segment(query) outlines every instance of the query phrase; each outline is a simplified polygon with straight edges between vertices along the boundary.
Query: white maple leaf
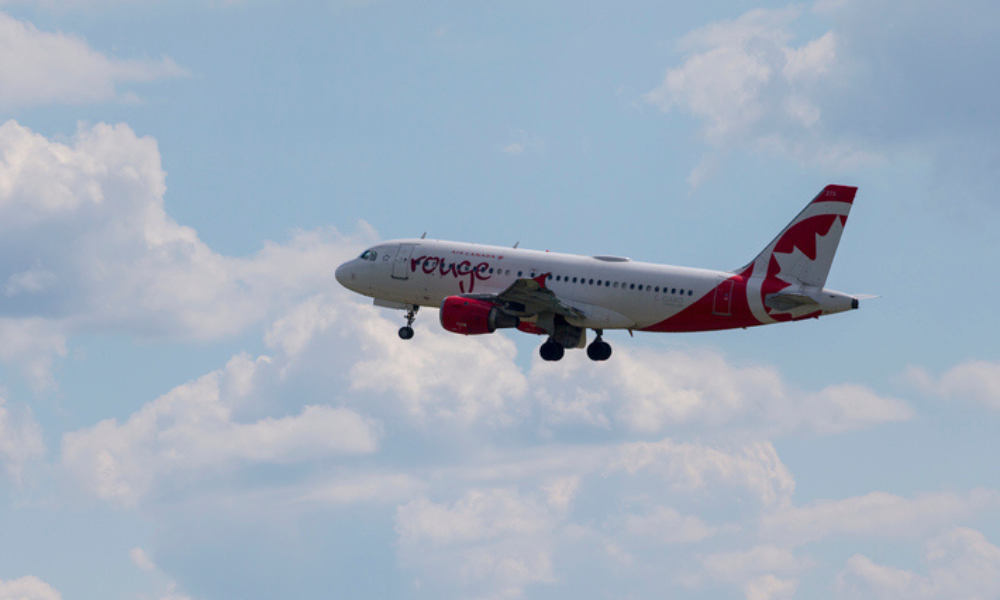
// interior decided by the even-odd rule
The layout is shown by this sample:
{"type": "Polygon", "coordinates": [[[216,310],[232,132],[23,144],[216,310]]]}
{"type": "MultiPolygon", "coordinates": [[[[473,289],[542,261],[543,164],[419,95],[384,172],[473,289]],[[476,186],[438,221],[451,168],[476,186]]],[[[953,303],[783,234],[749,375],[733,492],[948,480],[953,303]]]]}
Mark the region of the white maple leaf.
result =
{"type": "MultiPolygon", "coordinates": [[[[844,228],[841,218],[836,218],[826,235],[816,234],[816,259],[811,259],[795,245],[790,253],[774,252],[772,255],[779,265],[779,271],[775,277],[790,285],[782,291],[789,293],[804,293],[803,288],[818,288],[824,284],[844,228]]],[[[816,311],[818,307],[814,304],[807,304],[783,310],[770,309],[770,315],[787,314],[794,318],[800,317],[816,311]]]]}

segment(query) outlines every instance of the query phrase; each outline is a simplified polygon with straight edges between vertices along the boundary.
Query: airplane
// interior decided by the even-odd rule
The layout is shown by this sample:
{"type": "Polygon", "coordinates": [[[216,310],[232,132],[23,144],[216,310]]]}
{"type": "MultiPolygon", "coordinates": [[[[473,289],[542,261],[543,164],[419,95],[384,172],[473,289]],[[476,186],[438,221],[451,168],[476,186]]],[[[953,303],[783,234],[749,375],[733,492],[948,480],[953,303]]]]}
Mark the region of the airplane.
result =
{"type": "Polygon", "coordinates": [[[824,288],[826,280],[858,188],[828,184],[750,263],[729,272],[638,262],[625,257],[604,255],[584,256],[552,252],[418,238],[386,241],[365,250],[360,256],[339,266],[334,274],[339,283],[350,290],[373,298],[374,305],[406,311],[406,324],[397,332],[404,341],[414,337],[414,319],[420,307],[440,307],[439,320],[446,331],[467,335],[491,334],[500,329],[513,329],[548,337],[538,351],[545,362],[562,360],[566,349],[586,348],[588,357],[595,361],[609,360],[613,349],[603,338],[604,331],[679,332],[726,330],[808,319],[857,309],[861,298],[824,288]],[[587,329],[597,334],[588,346],[587,329]]]}

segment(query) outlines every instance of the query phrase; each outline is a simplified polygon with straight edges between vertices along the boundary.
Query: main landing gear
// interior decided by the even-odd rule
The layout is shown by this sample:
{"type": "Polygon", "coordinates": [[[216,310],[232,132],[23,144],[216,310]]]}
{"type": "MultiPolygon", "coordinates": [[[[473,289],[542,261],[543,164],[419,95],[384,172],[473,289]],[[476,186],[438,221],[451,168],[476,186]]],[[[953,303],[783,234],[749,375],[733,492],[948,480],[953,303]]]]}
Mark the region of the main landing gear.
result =
{"type": "Polygon", "coordinates": [[[414,332],[412,325],[415,319],[416,314],[419,309],[419,305],[410,305],[408,308],[406,317],[407,321],[407,325],[399,329],[398,334],[401,339],[406,340],[413,338],[414,332]]]}
{"type": "Polygon", "coordinates": [[[565,353],[565,349],[562,345],[550,338],[540,347],[539,352],[542,359],[546,361],[557,361],[562,359],[565,353]]]}
{"type": "MultiPolygon", "coordinates": [[[[612,349],[610,345],[602,339],[603,330],[595,330],[597,334],[596,338],[591,344],[587,346],[587,354],[590,359],[594,361],[606,361],[612,356],[612,349]]],[[[539,351],[541,358],[546,361],[559,361],[564,357],[565,351],[564,346],[550,337],[540,348],[539,351]]]]}
{"type": "Polygon", "coordinates": [[[612,349],[610,345],[602,339],[603,330],[595,330],[597,337],[587,348],[587,354],[590,359],[594,361],[606,361],[612,356],[612,349]]]}

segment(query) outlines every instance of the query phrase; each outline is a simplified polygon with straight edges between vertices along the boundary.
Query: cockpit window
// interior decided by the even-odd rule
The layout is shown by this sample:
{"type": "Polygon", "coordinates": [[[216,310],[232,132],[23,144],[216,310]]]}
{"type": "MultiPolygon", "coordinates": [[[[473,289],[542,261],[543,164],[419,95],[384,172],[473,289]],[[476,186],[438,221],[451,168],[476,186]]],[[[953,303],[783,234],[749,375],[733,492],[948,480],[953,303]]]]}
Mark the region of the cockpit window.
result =
{"type": "Polygon", "coordinates": [[[367,250],[358,258],[365,260],[371,261],[375,261],[377,257],[377,253],[373,250],[367,250]]]}

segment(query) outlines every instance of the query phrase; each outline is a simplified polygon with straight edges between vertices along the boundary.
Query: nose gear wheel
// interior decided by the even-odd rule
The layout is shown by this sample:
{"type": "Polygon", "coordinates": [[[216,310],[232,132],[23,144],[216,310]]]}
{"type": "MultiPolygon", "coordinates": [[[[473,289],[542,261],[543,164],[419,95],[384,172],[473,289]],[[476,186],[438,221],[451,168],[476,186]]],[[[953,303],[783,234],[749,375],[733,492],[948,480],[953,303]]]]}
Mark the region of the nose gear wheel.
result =
{"type": "Polygon", "coordinates": [[[406,340],[413,338],[414,332],[412,325],[415,319],[416,314],[420,307],[416,305],[410,305],[408,308],[406,317],[407,325],[399,329],[398,334],[401,339],[406,340]]]}

